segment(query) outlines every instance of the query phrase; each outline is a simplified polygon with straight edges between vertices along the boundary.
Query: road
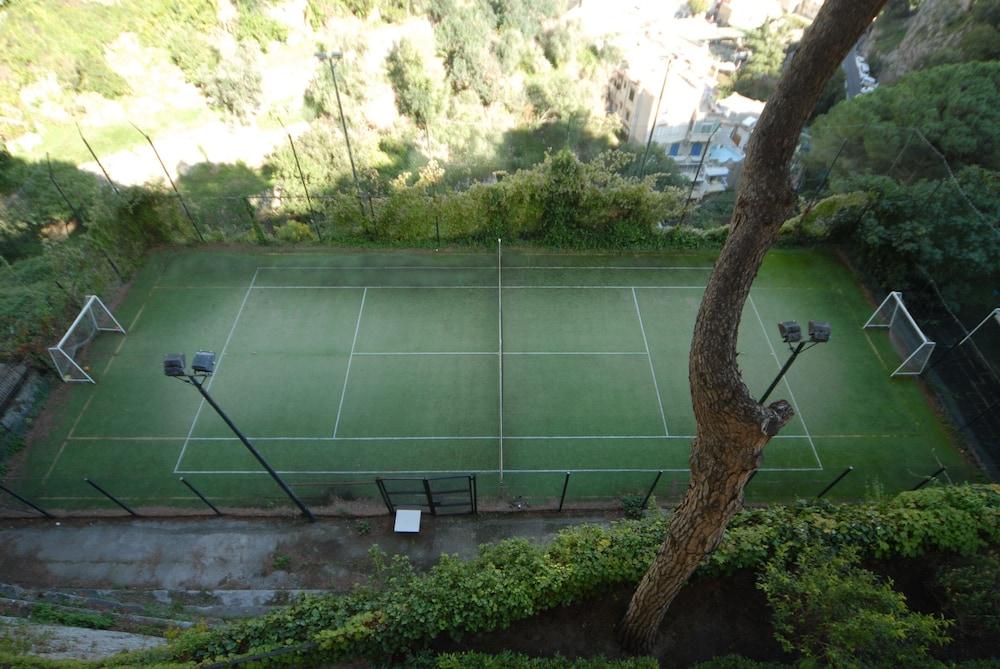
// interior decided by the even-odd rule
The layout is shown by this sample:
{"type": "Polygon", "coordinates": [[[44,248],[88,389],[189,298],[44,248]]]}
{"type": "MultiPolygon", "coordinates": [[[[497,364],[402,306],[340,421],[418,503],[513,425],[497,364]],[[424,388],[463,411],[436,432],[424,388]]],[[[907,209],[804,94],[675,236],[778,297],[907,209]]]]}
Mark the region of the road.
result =
{"type": "Polygon", "coordinates": [[[862,82],[861,81],[861,73],[858,67],[856,59],[858,55],[856,46],[851,49],[841,66],[845,73],[846,79],[846,97],[848,100],[861,93],[862,82]]]}

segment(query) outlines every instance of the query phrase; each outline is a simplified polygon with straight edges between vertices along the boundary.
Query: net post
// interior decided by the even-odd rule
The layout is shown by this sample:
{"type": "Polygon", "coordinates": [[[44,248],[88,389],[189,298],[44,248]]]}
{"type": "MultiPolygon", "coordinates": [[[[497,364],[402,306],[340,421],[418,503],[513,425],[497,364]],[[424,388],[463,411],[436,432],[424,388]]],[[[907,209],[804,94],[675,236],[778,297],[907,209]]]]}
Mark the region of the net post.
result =
{"type": "Polygon", "coordinates": [[[109,493],[96,483],[88,478],[84,478],[84,481],[103,495],[134,517],[141,517],[137,513],[114,496],[109,493]]]}

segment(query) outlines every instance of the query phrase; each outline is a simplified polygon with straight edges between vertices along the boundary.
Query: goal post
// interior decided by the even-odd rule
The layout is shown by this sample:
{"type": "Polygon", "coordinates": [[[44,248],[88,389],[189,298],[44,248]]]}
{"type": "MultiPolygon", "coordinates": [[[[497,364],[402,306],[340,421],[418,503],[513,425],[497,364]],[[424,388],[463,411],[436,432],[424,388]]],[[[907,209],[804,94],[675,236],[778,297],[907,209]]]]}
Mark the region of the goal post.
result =
{"type": "Polygon", "coordinates": [[[891,343],[903,357],[902,363],[892,372],[891,376],[918,376],[924,371],[936,345],[934,341],[927,338],[906,308],[901,292],[893,291],[883,301],[864,325],[864,329],[873,328],[882,328],[888,330],[891,343]]]}
{"type": "Polygon", "coordinates": [[[53,364],[65,382],[84,382],[95,383],[95,381],[77,359],[79,351],[101,332],[118,332],[125,335],[125,330],[97,295],[89,295],[77,316],[58,343],[48,349],[53,364]]]}

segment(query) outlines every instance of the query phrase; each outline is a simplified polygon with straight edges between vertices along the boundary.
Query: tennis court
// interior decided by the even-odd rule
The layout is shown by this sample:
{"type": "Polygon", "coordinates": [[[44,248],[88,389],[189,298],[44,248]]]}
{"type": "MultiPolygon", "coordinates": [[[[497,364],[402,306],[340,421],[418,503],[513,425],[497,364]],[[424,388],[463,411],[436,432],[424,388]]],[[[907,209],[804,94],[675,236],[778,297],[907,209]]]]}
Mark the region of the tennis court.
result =
{"type": "MultiPolygon", "coordinates": [[[[218,367],[206,387],[279,472],[306,497],[376,496],[375,476],[476,475],[480,493],[537,500],[558,497],[566,471],[573,474],[569,499],[642,493],[662,470],[656,494],[672,497],[683,491],[694,424],[687,381],[687,354],[696,313],[714,258],[708,253],[637,255],[575,255],[506,250],[477,252],[373,252],[287,253],[169,250],[153,256],[115,312],[129,334],[99,336],[85,355],[97,383],[63,387],[46,410],[47,429],[33,443],[11,484],[56,509],[107,504],[82,478],[89,477],[125,500],[147,505],[187,505],[193,498],[176,482],[182,476],[223,505],[281,500],[279,490],[195,390],[162,375],[163,354],[215,350],[218,367]]],[[[789,399],[797,416],[768,447],[763,469],[752,482],[749,497],[768,500],[815,494],[847,466],[856,468],[830,495],[859,498],[873,484],[892,492],[911,487],[943,464],[954,481],[972,476],[914,380],[889,379],[899,357],[883,335],[860,328],[873,309],[847,270],[823,251],[772,251],[756,281],[741,322],[739,358],[750,393],[761,394],[789,354],[777,333],[777,321],[814,319],[831,322],[832,340],[801,356],[772,397],[789,399]]]]}

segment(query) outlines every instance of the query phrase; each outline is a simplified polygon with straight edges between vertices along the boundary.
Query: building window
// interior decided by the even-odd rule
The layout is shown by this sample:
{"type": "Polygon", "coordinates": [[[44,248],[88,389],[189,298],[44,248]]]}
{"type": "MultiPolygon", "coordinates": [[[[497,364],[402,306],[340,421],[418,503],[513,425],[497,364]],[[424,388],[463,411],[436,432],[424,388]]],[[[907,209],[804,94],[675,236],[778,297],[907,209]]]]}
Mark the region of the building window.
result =
{"type": "Polygon", "coordinates": [[[630,112],[626,110],[625,117],[626,122],[629,122],[630,120],[630,112]]]}
{"type": "Polygon", "coordinates": [[[635,90],[634,88],[630,88],[629,95],[629,100],[633,102],[635,95],[635,90]]]}
{"type": "Polygon", "coordinates": [[[702,142],[694,142],[691,146],[690,156],[700,156],[702,151],[702,142]]]}
{"type": "Polygon", "coordinates": [[[679,154],[680,144],[676,142],[670,145],[669,152],[669,156],[676,156],[679,154]]]}
{"type": "Polygon", "coordinates": [[[714,123],[708,122],[710,123],[704,123],[700,124],[698,131],[699,133],[704,134],[711,133],[714,128],[714,123]]]}

